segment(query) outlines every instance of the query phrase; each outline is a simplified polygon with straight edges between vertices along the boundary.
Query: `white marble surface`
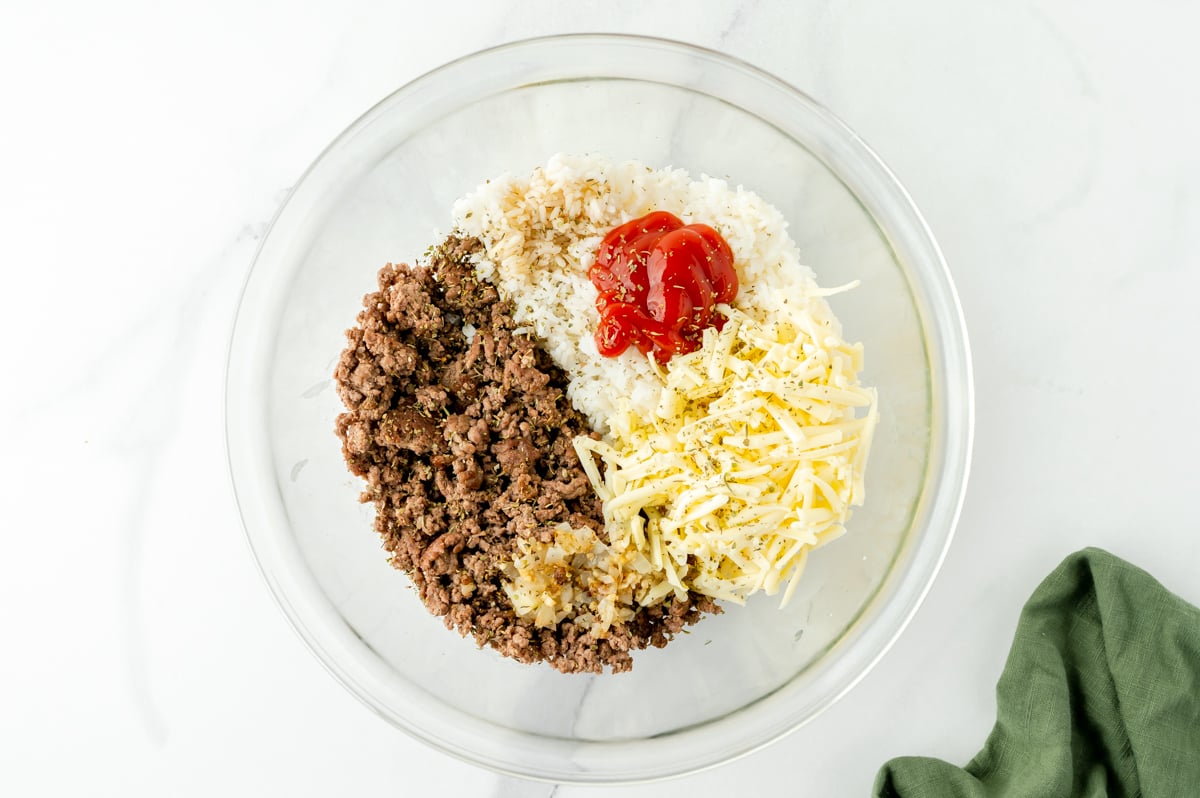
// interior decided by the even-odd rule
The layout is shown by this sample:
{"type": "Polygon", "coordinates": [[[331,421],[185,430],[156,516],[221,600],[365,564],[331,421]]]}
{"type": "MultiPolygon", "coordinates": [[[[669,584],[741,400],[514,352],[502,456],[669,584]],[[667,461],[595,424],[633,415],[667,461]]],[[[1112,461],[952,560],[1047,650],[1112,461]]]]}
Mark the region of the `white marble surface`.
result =
{"type": "Polygon", "coordinates": [[[816,95],[862,134],[906,182],[943,246],[963,299],[975,355],[979,407],[975,467],[961,526],[940,578],[907,633],[859,687],[816,722],[762,753],[702,775],[613,795],[865,795],[880,763],[905,752],[966,761],[993,722],[993,690],[1023,598],[1066,553],[1086,545],[1103,545],[1147,568],[1184,597],[1200,603],[1200,525],[1196,510],[1200,318],[1200,107],[1196,102],[1198,6],[1186,3],[1055,3],[928,0],[904,3],[776,2],[644,3],[632,2],[211,2],[173,9],[147,0],[39,4],[17,0],[0,24],[0,227],[6,255],[0,317],[4,362],[0,586],[5,644],[0,663],[0,793],[8,795],[419,795],[443,784],[452,795],[607,795],[503,780],[430,751],[387,726],[330,679],[285,623],[251,562],[227,483],[220,415],[225,348],[238,290],[258,239],[286,190],[330,139],[380,96],[447,59],[502,41],[551,32],[609,30],[657,34],[718,48],[750,60],[816,95]]]}

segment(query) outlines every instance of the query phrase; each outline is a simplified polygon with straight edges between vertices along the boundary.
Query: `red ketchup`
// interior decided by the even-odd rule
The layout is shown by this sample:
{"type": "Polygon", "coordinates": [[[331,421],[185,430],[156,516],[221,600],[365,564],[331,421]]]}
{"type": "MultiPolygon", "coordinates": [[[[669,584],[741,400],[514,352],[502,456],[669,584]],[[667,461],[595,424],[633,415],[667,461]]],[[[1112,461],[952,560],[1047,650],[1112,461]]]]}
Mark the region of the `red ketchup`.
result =
{"type": "Polygon", "coordinates": [[[739,291],[730,246],[714,228],[701,224],[686,225],[671,213],[657,211],[612,229],[604,238],[588,275],[600,294],[596,302],[601,318],[594,337],[600,354],[614,358],[633,344],[643,353],[652,352],[660,363],[666,363],[672,355],[691,352],[699,348],[706,327],[722,328],[725,317],[714,310],[717,303],[730,303],[739,291]]]}

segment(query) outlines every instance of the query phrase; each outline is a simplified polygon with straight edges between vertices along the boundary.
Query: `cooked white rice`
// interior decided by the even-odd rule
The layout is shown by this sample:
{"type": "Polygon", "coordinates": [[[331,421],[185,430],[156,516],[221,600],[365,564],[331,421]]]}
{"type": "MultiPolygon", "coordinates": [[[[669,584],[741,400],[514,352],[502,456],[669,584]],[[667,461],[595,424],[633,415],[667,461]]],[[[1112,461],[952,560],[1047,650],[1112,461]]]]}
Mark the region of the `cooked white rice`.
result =
{"type": "Polygon", "coordinates": [[[780,212],[752,192],[706,175],[695,181],[683,169],[652,169],[636,161],[614,162],[600,157],[558,154],[528,177],[503,175],[486,183],[454,204],[455,227],[484,241],[486,255],[476,264],[479,277],[492,281],[515,306],[515,321],[532,333],[570,378],[568,397],[599,432],[608,433],[608,421],[624,398],[640,413],[650,414],[658,402],[662,384],[648,360],[633,347],[617,358],[601,357],[592,338],[600,317],[594,305],[598,293],[586,275],[603,235],[613,227],[656,210],[670,211],[687,223],[705,223],[717,229],[730,245],[741,287],[733,306],[764,322],[781,305],[811,304],[813,315],[836,324],[809,268],[803,265],[780,212]]]}

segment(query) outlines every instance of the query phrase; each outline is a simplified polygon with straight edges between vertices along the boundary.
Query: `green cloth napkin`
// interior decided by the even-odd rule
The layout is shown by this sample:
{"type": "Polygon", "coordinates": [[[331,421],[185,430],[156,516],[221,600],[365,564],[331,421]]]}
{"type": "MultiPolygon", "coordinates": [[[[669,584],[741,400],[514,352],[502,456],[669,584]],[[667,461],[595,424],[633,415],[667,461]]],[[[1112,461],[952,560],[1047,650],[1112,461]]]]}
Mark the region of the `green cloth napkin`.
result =
{"type": "Polygon", "coordinates": [[[904,757],[887,762],[876,777],[875,798],[1108,798],[1143,796],[1147,798],[1197,798],[1200,794],[1200,611],[1172,594],[1147,573],[1102,550],[1090,548],[1069,556],[1037,589],[1023,609],[1010,655],[997,687],[997,721],[982,750],[964,769],[930,758],[904,757]]]}

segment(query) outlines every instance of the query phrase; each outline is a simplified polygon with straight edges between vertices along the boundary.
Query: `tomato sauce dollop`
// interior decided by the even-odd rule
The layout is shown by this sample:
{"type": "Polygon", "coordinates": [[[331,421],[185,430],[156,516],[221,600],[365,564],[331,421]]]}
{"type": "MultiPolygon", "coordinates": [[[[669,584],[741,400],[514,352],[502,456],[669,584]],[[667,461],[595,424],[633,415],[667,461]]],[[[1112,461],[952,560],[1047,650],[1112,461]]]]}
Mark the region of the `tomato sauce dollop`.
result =
{"type": "Polygon", "coordinates": [[[705,224],[686,224],[669,212],[656,211],[610,230],[601,242],[594,265],[589,270],[589,277],[599,292],[596,304],[601,318],[594,337],[601,355],[615,357],[634,344],[643,354],[651,352],[661,364],[667,362],[672,355],[690,352],[699,348],[706,327],[722,328],[725,317],[714,309],[717,304],[732,302],[739,289],[730,246],[716,230],[705,224]]]}

